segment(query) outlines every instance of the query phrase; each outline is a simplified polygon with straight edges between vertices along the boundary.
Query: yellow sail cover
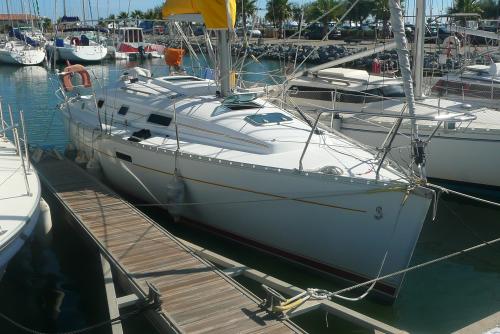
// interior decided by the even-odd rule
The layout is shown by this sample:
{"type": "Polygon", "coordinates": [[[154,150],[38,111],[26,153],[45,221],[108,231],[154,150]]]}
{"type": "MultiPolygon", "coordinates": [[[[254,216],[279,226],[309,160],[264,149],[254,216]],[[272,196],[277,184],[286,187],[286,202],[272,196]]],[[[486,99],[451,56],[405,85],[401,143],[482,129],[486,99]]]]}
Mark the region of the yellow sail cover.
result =
{"type": "Polygon", "coordinates": [[[166,0],[162,10],[163,17],[167,19],[170,15],[183,14],[201,14],[204,20],[207,29],[227,29],[234,28],[236,17],[236,0],[166,0]]]}

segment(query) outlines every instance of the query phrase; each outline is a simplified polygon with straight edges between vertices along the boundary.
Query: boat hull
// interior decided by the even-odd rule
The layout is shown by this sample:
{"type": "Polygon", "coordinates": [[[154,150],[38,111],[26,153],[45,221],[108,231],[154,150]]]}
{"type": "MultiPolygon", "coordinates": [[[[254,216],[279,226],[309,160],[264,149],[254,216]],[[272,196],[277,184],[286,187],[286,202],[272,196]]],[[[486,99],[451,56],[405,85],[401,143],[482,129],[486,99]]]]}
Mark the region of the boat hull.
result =
{"type": "Polygon", "coordinates": [[[0,282],[3,277],[3,275],[10,261],[20,250],[24,245],[26,241],[32,234],[35,227],[38,222],[40,215],[40,210],[38,206],[37,206],[35,211],[32,214],[28,222],[8,244],[2,246],[0,250],[0,282]]]}
{"type": "MultiPolygon", "coordinates": [[[[477,186],[481,185],[487,187],[500,187],[500,180],[498,170],[500,163],[500,155],[491,152],[497,152],[500,145],[500,136],[493,134],[474,135],[455,130],[443,129],[437,132],[426,149],[426,169],[428,177],[438,179],[469,184],[477,186]]],[[[340,127],[341,132],[365,144],[378,146],[382,144],[387,134],[380,128],[365,126],[343,120],[340,127]]],[[[402,131],[407,137],[397,135],[392,147],[401,147],[391,151],[391,159],[406,166],[410,160],[409,139],[410,131],[402,131]]],[[[422,126],[419,131],[423,139],[432,133],[427,127],[422,126]]]]}
{"type": "MultiPolygon", "coordinates": [[[[96,46],[92,45],[90,46],[61,47],[56,47],[57,54],[58,60],[67,60],[73,62],[83,63],[92,62],[97,62],[103,60],[107,55],[107,48],[100,45],[96,46]]],[[[53,48],[51,45],[51,49],[53,48]]]]}
{"type": "MultiPolygon", "coordinates": [[[[430,143],[426,148],[426,154],[428,158],[426,162],[426,173],[429,178],[489,187],[500,187],[500,180],[497,167],[500,163],[500,155],[491,152],[497,152],[500,144],[500,133],[496,131],[486,131],[474,130],[473,122],[469,129],[447,129],[444,124],[435,134],[430,143]]],[[[334,119],[332,113],[326,113],[320,118],[323,123],[364,144],[372,146],[380,147],[387,135],[388,130],[394,125],[388,122],[362,121],[347,114],[342,118],[334,119]]],[[[399,147],[391,151],[390,158],[408,169],[410,158],[409,141],[411,130],[407,127],[399,131],[404,135],[397,135],[392,147],[399,147]]],[[[334,108],[342,111],[357,112],[379,110],[384,110],[383,102],[367,104],[357,104],[337,102],[334,108]]],[[[309,111],[318,107],[332,109],[332,102],[325,100],[314,100],[291,97],[292,102],[309,111]]],[[[418,120],[420,137],[425,138],[431,135],[435,125],[422,124],[418,120]]],[[[485,100],[485,104],[489,101],[485,100]]]]}
{"type": "Polygon", "coordinates": [[[38,49],[32,49],[34,50],[29,50],[13,52],[6,50],[0,50],[0,63],[23,66],[38,65],[42,63],[45,59],[45,51],[38,49]]]}
{"type": "MultiPolygon", "coordinates": [[[[181,153],[178,157],[177,166],[185,191],[181,215],[192,221],[197,221],[217,232],[323,272],[335,275],[353,282],[359,282],[376,277],[381,267],[384,274],[407,268],[432,199],[429,191],[418,188],[407,197],[405,184],[401,188],[385,187],[379,184],[358,180],[340,180],[332,176],[297,172],[237,163],[181,153]],[[382,267],[383,258],[387,251],[387,258],[382,267]]],[[[170,209],[167,185],[172,182],[175,162],[175,152],[166,150],[159,150],[111,136],[96,135],[95,131],[73,122],[66,117],[70,138],[78,149],[97,156],[107,179],[117,188],[143,200],[170,209]]],[[[402,275],[384,281],[377,287],[381,293],[392,298],[396,297],[403,279],[402,275]]]]}

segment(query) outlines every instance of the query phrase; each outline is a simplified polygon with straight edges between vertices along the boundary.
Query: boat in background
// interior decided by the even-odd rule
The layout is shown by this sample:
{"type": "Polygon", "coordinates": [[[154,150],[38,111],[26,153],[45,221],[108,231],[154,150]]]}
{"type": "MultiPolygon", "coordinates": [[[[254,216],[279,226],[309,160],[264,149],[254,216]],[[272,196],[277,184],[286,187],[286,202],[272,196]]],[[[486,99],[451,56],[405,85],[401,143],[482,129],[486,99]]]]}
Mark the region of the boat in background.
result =
{"type": "Polygon", "coordinates": [[[142,28],[134,27],[123,27],[118,29],[118,40],[116,44],[116,50],[114,54],[115,59],[122,60],[145,58],[162,58],[165,47],[161,45],[146,42],[144,38],[144,32],[142,28]]]}
{"type": "MultiPolygon", "coordinates": [[[[476,188],[486,187],[500,188],[500,180],[497,167],[500,163],[500,155],[498,151],[500,144],[500,114],[498,104],[484,106],[490,99],[473,99],[458,93],[454,96],[441,97],[425,96],[423,90],[424,32],[425,21],[422,17],[426,11],[422,9],[417,18],[417,32],[415,66],[415,90],[417,123],[420,135],[420,145],[427,147],[427,159],[426,169],[428,178],[464,185],[472,191],[476,188]],[[450,120],[452,114],[457,116],[450,120]]],[[[405,81],[392,81],[370,76],[369,82],[365,73],[357,78],[348,75],[349,71],[342,69],[329,69],[327,63],[306,70],[303,75],[290,80],[289,88],[306,86],[307,91],[289,89],[287,95],[291,104],[300,103],[304,110],[315,113],[330,111],[331,118],[323,120],[331,127],[362,143],[380,149],[387,143],[387,130],[393,128],[395,118],[403,116],[406,105],[406,99],[399,96],[383,95],[371,83],[382,83],[392,90],[400,86],[405,81]],[[307,89],[306,84],[314,87],[307,89]]],[[[407,118],[403,120],[397,129],[397,134],[392,143],[395,148],[391,152],[391,158],[404,168],[414,169],[413,156],[415,148],[410,142],[412,135],[412,119],[407,118]]],[[[417,8],[425,8],[425,0],[419,0],[417,8]]],[[[362,72],[351,72],[357,75],[362,72]]],[[[494,78],[488,77],[487,81],[494,78]]]]}
{"type": "Polygon", "coordinates": [[[33,28],[29,27],[30,28],[11,28],[8,35],[9,39],[0,45],[0,63],[15,65],[39,65],[46,59],[46,55],[44,46],[45,40],[42,34],[33,28]]]}
{"type": "Polygon", "coordinates": [[[106,46],[104,37],[107,32],[104,28],[82,25],[78,17],[71,17],[63,16],[62,21],[58,24],[56,37],[53,42],[48,43],[47,49],[52,60],[54,56],[58,60],[82,63],[94,62],[98,62],[104,59],[107,55],[108,51],[106,46]]]}
{"type": "Polygon", "coordinates": [[[308,75],[296,77],[289,80],[286,88],[289,99],[293,104],[309,109],[315,106],[326,108],[335,108],[344,111],[361,111],[369,106],[377,105],[383,110],[383,102],[389,99],[398,99],[403,101],[405,97],[401,78],[383,76],[375,74],[371,74],[364,70],[334,67],[330,68],[322,69],[308,75]]]}
{"type": "Polygon", "coordinates": [[[478,102],[489,106],[493,106],[497,105],[500,98],[500,63],[493,62],[489,65],[472,65],[466,66],[464,70],[457,73],[449,73],[440,78],[432,88],[432,91],[439,96],[454,98],[461,98],[465,101],[469,101],[478,102]]]}

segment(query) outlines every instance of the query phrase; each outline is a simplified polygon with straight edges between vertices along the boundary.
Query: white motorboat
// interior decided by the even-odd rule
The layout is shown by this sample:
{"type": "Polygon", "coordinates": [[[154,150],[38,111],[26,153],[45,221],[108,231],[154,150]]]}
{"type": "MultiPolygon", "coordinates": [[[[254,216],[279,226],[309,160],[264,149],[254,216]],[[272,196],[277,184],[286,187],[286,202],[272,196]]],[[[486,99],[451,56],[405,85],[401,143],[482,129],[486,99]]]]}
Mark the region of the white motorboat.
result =
{"type": "MultiPolygon", "coordinates": [[[[189,76],[153,77],[147,69],[136,68],[127,70],[118,82],[97,91],[92,90],[90,76],[81,65],[68,66],[60,75],[62,85],[58,95],[64,98],[60,105],[70,139],[82,156],[90,157],[100,164],[106,177],[114,186],[147,202],[166,208],[175,216],[182,216],[213,231],[323,272],[357,282],[407,268],[434,195],[433,191],[420,185],[420,181],[406,175],[405,171],[377,158],[376,153],[340,135],[329,133],[260,98],[254,93],[231,91],[229,76],[230,63],[228,21],[224,16],[219,36],[220,94],[215,81],[189,76]],[[74,87],[70,79],[78,72],[84,84],[74,87]]],[[[375,288],[386,296],[396,297],[404,277],[398,276],[380,282],[375,288]]],[[[208,29],[214,24],[205,19],[208,29]]],[[[214,0],[212,7],[222,5],[214,0]]],[[[217,15],[226,13],[223,7],[217,15]]]]}
{"type": "Polygon", "coordinates": [[[17,129],[7,125],[1,117],[3,126],[0,126],[0,153],[2,157],[0,160],[0,178],[2,181],[0,188],[0,280],[3,275],[9,262],[29,239],[39,219],[41,210],[41,187],[37,173],[24,157],[24,153],[21,147],[19,136],[14,133],[15,142],[18,143],[17,146],[5,136],[6,132],[17,131],[17,129]]]}
{"type": "Polygon", "coordinates": [[[116,44],[115,55],[115,59],[122,60],[134,59],[143,57],[150,58],[162,58],[163,56],[164,46],[145,42],[143,30],[144,29],[136,27],[121,27],[118,31],[118,40],[116,44]]]}
{"type": "Polygon", "coordinates": [[[293,78],[287,82],[287,92],[291,103],[308,109],[315,106],[319,106],[325,108],[334,108],[345,111],[361,111],[372,104],[379,105],[387,99],[404,101],[405,95],[401,78],[384,76],[371,74],[364,70],[345,68],[340,67],[338,68],[325,68],[309,75],[301,76],[293,78]]]}

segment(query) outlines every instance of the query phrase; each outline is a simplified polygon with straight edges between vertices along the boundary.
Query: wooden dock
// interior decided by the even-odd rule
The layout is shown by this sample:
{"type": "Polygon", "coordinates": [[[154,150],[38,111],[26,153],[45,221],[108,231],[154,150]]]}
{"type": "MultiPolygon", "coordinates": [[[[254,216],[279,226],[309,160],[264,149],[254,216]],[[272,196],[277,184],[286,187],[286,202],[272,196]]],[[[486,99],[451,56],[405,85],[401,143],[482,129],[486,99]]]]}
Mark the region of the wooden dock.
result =
{"type": "Polygon", "coordinates": [[[100,252],[109,263],[114,273],[119,275],[120,285],[141,298],[146,298],[149,289],[148,282],[153,284],[160,293],[162,303],[160,311],[149,310],[147,316],[160,332],[196,333],[303,333],[304,331],[289,321],[281,321],[270,315],[258,305],[261,301],[225,273],[197,255],[174,237],[111,190],[75,164],[67,160],[45,159],[36,165],[42,181],[76,223],[76,228],[82,232],[88,240],[98,247],[100,252]]]}

